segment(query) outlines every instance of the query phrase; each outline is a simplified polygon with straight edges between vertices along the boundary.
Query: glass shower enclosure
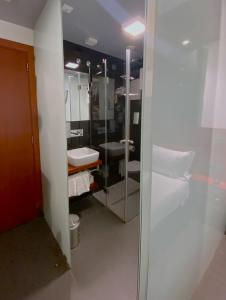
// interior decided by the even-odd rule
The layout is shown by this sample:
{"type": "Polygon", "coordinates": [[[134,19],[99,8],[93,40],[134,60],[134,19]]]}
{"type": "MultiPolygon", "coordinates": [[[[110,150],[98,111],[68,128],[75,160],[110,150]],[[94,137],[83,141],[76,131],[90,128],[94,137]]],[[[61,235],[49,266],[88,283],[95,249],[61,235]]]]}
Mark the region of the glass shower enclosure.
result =
{"type": "MultiPolygon", "coordinates": [[[[99,145],[103,150],[103,165],[104,189],[94,195],[97,199],[109,209],[124,222],[126,223],[139,215],[139,194],[140,187],[139,180],[134,180],[130,175],[130,153],[134,147],[133,142],[130,138],[130,128],[131,124],[130,107],[130,101],[131,65],[131,49],[127,48],[126,51],[125,75],[122,74],[122,86],[115,91],[112,80],[108,76],[108,61],[103,59],[104,74],[102,90],[104,102],[104,119],[103,123],[104,127],[104,143],[99,145]],[[114,119],[113,119],[111,107],[112,97],[114,102],[114,106],[117,109],[117,105],[121,105],[123,108],[121,112],[120,119],[122,132],[121,136],[118,136],[119,139],[115,139],[112,133],[112,128],[116,117],[117,111],[114,114],[114,119]]],[[[136,171],[139,175],[139,170],[136,171]]]]}

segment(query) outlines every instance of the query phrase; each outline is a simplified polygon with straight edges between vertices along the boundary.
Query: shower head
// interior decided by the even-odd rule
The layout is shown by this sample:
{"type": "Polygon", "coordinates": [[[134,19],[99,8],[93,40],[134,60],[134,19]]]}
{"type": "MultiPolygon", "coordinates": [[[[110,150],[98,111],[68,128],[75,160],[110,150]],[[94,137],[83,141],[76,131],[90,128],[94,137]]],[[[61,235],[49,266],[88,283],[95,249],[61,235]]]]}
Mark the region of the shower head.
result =
{"type": "Polygon", "coordinates": [[[86,62],[86,65],[89,69],[91,67],[91,63],[88,59],[86,62]]]}

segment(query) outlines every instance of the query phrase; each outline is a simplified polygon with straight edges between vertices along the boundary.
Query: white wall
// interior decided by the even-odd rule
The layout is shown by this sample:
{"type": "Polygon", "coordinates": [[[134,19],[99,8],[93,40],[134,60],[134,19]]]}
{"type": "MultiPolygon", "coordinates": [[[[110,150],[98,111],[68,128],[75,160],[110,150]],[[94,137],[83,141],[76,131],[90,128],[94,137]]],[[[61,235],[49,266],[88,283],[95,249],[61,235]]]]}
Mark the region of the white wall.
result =
{"type": "Polygon", "coordinates": [[[226,91],[226,86],[225,82],[226,78],[226,1],[222,0],[221,13],[221,27],[220,32],[219,51],[218,72],[217,82],[215,112],[215,117],[214,128],[217,128],[226,129],[226,121],[225,117],[226,103],[225,99],[226,91]]]}
{"type": "Polygon", "coordinates": [[[218,60],[219,46],[218,42],[215,41],[208,46],[207,55],[207,62],[206,71],[204,92],[203,101],[202,115],[201,117],[202,127],[211,128],[215,127],[214,126],[214,120],[213,107],[215,102],[216,96],[216,88],[218,73],[218,60]]]}
{"type": "Polygon", "coordinates": [[[0,21],[0,38],[6,39],[9,40],[16,42],[25,44],[29,45],[33,45],[34,43],[34,33],[31,29],[21,26],[11,23],[1,20],[0,21]]]}
{"type": "Polygon", "coordinates": [[[225,117],[226,103],[225,99],[226,91],[225,79],[226,77],[226,19],[226,2],[222,1],[220,28],[219,34],[220,36],[219,41],[215,41],[210,43],[206,49],[208,57],[206,69],[205,88],[205,92],[203,101],[202,122],[203,127],[219,129],[226,129],[226,121],[225,117]],[[213,115],[213,109],[214,108],[215,112],[213,115]]]}
{"type": "Polygon", "coordinates": [[[48,0],[35,27],[34,37],[36,64],[37,82],[38,104],[40,131],[41,166],[43,183],[44,203],[44,212],[48,223],[53,233],[60,245],[70,264],[69,222],[68,218],[69,212],[69,205],[67,185],[67,158],[66,153],[67,149],[66,138],[66,125],[65,114],[64,91],[64,77],[63,54],[62,22],[61,15],[61,0],[48,0]]]}

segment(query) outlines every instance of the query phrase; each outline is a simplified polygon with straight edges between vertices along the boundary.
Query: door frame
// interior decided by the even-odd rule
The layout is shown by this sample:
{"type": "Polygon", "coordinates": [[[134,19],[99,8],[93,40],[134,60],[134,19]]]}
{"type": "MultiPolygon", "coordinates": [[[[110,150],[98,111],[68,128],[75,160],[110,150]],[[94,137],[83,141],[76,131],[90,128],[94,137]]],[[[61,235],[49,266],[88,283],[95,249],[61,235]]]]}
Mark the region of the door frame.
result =
{"type": "Polygon", "coordinates": [[[154,54],[156,38],[155,34],[156,30],[156,4],[157,0],[145,0],[145,20],[146,28],[144,36],[144,48],[143,79],[142,108],[141,131],[141,165],[140,188],[141,192],[140,197],[140,238],[139,261],[139,283],[138,300],[145,300],[150,299],[150,293],[149,286],[151,262],[150,259],[150,251],[151,233],[150,229],[151,221],[151,209],[152,175],[152,136],[150,133],[152,126],[152,97],[153,89],[154,67],[154,54]]]}
{"type": "Polygon", "coordinates": [[[37,102],[36,85],[35,64],[34,47],[32,46],[0,38],[0,47],[2,47],[19,51],[26,53],[27,57],[27,61],[29,90],[30,107],[31,115],[33,142],[33,146],[34,168],[34,177],[35,187],[34,185],[35,191],[34,198],[37,211],[42,209],[42,198],[41,175],[40,159],[39,138],[38,114],[37,102]]]}

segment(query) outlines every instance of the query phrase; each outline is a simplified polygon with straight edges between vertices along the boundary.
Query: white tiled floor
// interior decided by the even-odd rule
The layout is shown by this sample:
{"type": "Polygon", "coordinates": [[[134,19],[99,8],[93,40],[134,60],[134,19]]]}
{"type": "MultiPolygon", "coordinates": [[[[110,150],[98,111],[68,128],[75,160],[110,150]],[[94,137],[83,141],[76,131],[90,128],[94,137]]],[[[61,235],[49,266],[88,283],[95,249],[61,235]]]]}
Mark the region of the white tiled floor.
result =
{"type": "Polygon", "coordinates": [[[138,243],[139,231],[139,220],[137,218],[127,224],[122,223],[118,218],[100,204],[96,204],[87,209],[82,212],[81,223],[81,242],[79,248],[72,251],[72,269],[42,288],[27,296],[25,300],[106,300],[136,300],[137,290],[138,243]]]}
{"type": "Polygon", "coordinates": [[[192,299],[193,300],[225,300],[226,298],[226,238],[225,236],[220,246],[217,251],[215,256],[211,264],[199,286],[197,290],[192,299]]]}
{"type": "Polygon", "coordinates": [[[22,300],[80,300],[78,298],[76,281],[71,271],[69,271],[63,275],[56,280],[51,282],[51,283],[41,289],[40,289],[33,294],[29,296],[22,300]]]}
{"type": "Polygon", "coordinates": [[[79,299],[86,300],[90,299],[94,300],[135,300],[137,295],[137,280],[139,233],[139,221],[137,217],[126,225],[104,207],[97,204],[97,205],[83,212],[81,220],[81,242],[78,249],[73,250],[72,257],[72,270],[76,278],[78,286],[79,299]]]}
{"type": "MultiPolygon", "coordinates": [[[[83,212],[81,220],[81,242],[80,247],[72,252],[72,258],[73,268],[62,276],[45,287],[25,299],[26,300],[92,300],[136,300],[137,282],[138,248],[139,226],[138,218],[127,224],[123,224],[121,221],[105,208],[99,205],[95,205],[83,212]]],[[[226,300],[226,238],[224,238],[209,268],[194,295],[192,300],[226,300]]]]}

